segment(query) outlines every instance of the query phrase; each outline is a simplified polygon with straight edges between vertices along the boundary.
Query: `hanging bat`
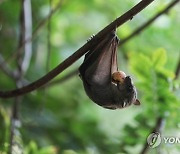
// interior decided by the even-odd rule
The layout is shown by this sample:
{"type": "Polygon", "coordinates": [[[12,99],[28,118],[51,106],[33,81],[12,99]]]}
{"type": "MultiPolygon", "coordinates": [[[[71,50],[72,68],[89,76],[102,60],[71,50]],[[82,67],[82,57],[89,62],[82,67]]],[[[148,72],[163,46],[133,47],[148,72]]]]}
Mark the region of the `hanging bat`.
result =
{"type": "Polygon", "coordinates": [[[92,101],[101,106],[108,109],[113,109],[122,108],[132,105],[130,104],[140,105],[140,103],[138,99],[137,98],[137,94],[135,86],[133,84],[131,77],[126,75],[123,71],[118,71],[117,56],[117,48],[119,41],[118,37],[116,36],[115,31],[114,31],[109,34],[93,49],[88,52],[85,56],[84,62],[82,64],[79,68],[80,76],[83,82],[84,88],[86,92],[86,93],[92,101]]]}

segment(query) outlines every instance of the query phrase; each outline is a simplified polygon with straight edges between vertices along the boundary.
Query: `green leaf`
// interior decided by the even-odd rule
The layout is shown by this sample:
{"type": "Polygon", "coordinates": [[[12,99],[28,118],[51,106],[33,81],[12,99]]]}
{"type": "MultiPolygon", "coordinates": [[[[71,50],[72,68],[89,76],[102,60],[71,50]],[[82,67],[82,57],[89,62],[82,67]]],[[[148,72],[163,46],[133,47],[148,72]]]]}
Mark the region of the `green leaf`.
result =
{"type": "Polygon", "coordinates": [[[150,70],[152,66],[152,63],[149,57],[141,53],[140,54],[138,53],[133,52],[129,55],[130,59],[130,68],[132,72],[136,75],[138,79],[145,81],[149,78],[151,77],[150,70]]]}
{"type": "Polygon", "coordinates": [[[175,74],[171,71],[164,68],[157,68],[158,74],[159,72],[161,76],[165,76],[164,77],[173,79],[175,76],[175,74]]]}
{"type": "Polygon", "coordinates": [[[56,154],[57,152],[56,148],[52,146],[49,146],[45,147],[41,149],[40,149],[38,153],[41,154],[56,154]]]}
{"type": "Polygon", "coordinates": [[[167,57],[165,49],[161,48],[159,49],[157,49],[154,53],[153,51],[152,57],[152,61],[153,65],[157,68],[157,67],[161,67],[164,66],[167,60],[167,57]]]}
{"type": "Polygon", "coordinates": [[[25,150],[25,154],[32,153],[30,154],[34,154],[38,152],[38,148],[36,143],[34,141],[30,141],[29,145],[27,146],[25,150]]]}
{"type": "Polygon", "coordinates": [[[71,150],[64,150],[63,154],[77,154],[75,151],[71,150]]]}

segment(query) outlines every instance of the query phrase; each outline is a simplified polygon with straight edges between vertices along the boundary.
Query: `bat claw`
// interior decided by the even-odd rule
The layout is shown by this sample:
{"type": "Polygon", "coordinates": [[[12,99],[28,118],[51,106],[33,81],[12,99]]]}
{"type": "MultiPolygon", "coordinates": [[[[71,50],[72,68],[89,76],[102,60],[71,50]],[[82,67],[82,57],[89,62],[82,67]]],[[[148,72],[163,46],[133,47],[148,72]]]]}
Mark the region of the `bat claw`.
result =
{"type": "Polygon", "coordinates": [[[89,37],[91,38],[88,38],[87,42],[89,42],[93,37],[94,39],[95,34],[93,34],[89,37]]]}
{"type": "Polygon", "coordinates": [[[123,109],[126,105],[126,102],[123,102],[122,108],[123,106],[123,109]]]}

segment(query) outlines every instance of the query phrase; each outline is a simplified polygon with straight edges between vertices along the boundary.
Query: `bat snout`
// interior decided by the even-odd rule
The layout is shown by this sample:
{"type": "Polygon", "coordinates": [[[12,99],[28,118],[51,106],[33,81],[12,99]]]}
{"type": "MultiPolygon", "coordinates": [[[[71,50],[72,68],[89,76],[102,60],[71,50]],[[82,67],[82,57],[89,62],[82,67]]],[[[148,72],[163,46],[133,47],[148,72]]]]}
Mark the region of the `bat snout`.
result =
{"type": "Polygon", "coordinates": [[[130,76],[127,76],[125,79],[125,83],[126,89],[128,92],[132,92],[134,88],[132,80],[130,76]]]}
{"type": "Polygon", "coordinates": [[[130,76],[127,76],[125,79],[125,84],[129,86],[132,86],[133,85],[132,80],[130,76]]]}
{"type": "Polygon", "coordinates": [[[131,80],[131,77],[130,76],[126,76],[125,80],[131,80]]]}

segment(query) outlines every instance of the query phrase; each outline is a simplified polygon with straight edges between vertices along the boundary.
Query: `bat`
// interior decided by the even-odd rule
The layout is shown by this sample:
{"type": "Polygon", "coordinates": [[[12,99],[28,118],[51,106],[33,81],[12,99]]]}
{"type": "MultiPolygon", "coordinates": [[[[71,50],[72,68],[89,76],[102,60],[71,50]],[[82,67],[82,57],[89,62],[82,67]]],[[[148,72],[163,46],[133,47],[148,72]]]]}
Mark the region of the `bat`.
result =
{"type": "Polygon", "coordinates": [[[101,106],[108,109],[115,109],[122,108],[132,105],[130,104],[140,105],[140,101],[137,98],[137,94],[135,86],[133,84],[131,77],[126,75],[123,71],[118,71],[117,54],[117,48],[119,41],[118,37],[116,36],[115,31],[115,30],[108,34],[107,34],[105,38],[95,47],[88,52],[85,56],[85,58],[79,69],[80,76],[83,82],[84,90],[85,88],[86,93],[92,101],[101,106]]]}

